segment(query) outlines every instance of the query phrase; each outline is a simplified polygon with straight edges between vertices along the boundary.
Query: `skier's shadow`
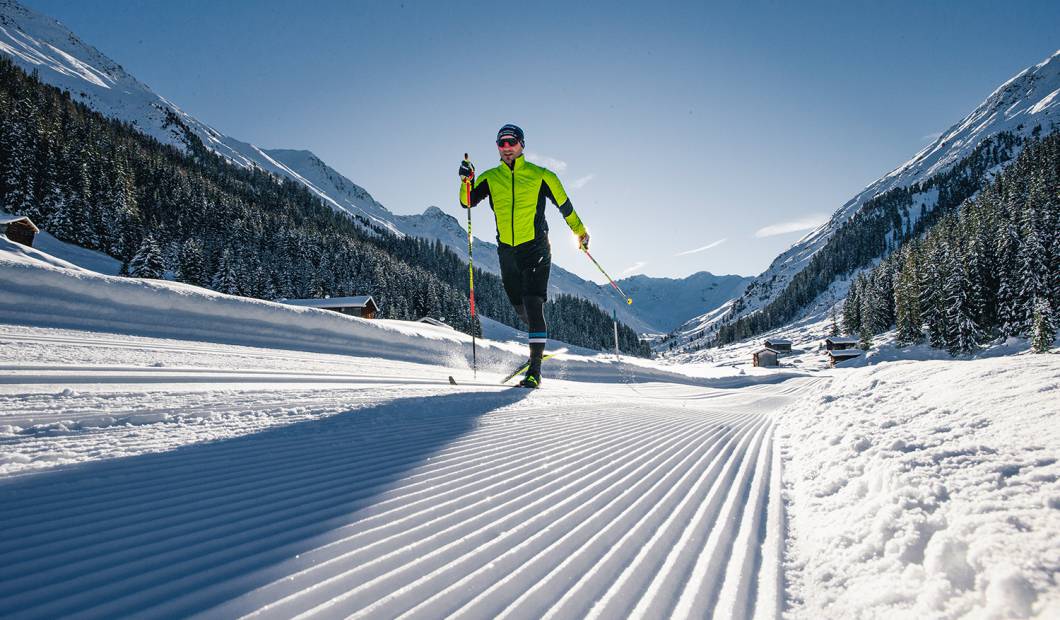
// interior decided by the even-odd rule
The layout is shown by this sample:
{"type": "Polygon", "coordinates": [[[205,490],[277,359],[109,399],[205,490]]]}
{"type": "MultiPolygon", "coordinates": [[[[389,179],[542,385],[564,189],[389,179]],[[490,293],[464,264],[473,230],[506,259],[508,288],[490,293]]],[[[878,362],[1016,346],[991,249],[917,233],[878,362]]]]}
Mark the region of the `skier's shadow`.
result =
{"type": "MultiPolygon", "coordinates": [[[[55,617],[76,613],[91,617],[114,617],[138,612],[169,617],[198,613],[278,578],[274,566],[328,542],[336,529],[364,515],[402,480],[415,485],[417,468],[477,426],[479,417],[524,398],[527,390],[396,399],[315,421],[285,426],[242,437],[186,446],[167,452],[104,461],[0,481],[0,616],[55,617]]],[[[450,465],[459,471],[459,456],[450,465]]]]}

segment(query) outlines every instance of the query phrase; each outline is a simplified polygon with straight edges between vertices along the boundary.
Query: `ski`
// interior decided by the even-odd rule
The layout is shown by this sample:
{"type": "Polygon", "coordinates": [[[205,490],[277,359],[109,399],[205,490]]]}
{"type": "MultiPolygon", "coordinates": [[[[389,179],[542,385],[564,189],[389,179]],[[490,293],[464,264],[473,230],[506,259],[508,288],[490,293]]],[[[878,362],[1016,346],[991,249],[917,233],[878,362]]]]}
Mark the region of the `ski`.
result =
{"type": "MultiPolygon", "coordinates": [[[[528,360],[510,374],[505,377],[500,383],[504,384],[517,375],[524,372],[529,368],[530,361],[528,360]]],[[[556,355],[566,352],[568,349],[561,349],[544,355],[543,354],[542,361],[546,360],[556,355]]]]}

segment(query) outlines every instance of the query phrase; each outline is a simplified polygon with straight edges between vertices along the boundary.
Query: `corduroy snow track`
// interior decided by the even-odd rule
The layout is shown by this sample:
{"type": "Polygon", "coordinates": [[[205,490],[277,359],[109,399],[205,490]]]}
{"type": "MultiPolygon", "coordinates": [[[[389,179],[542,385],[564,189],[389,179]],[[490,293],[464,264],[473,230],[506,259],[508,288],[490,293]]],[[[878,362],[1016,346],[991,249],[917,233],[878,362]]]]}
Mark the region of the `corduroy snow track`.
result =
{"type": "Polygon", "coordinates": [[[233,357],[236,346],[158,343],[163,368],[122,367],[123,338],[75,333],[39,339],[40,346],[86,347],[96,358],[75,363],[36,362],[4,366],[0,400],[27,426],[0,441],[31,455],[48,449],[69,455],[71,464],[15,471],[0,480],[0,614],[21,618],[142,616],[146,617],[557,618],[679,617],[776,618],[781,612],[783,519],[780,497],[780,454],[773,435],[773,413],[812,384],[804,378],[740,389],[716,389],[664,383],[602,384],[557,379],[535,392],[487,385],[404,384],[396,379],[407,374],[396,365],[373,374],[323,355],[260,356],[244,348],[237,368],[184,368],[188,356],[233,357]],[[64,394],[91,411],[106,401],[111,419],[152,413],[163,416],[154,424],[77,425],[74,407],[64,407],[66,432],[56,431],[58,419],[46,405],[51,388],[86,374],[97,381],[92,390],[64,394]],[[159,438],[194,421],[202,427],[258,420],[224,437],[197,436],[174,448],[159,438]],[[101,338],[117,353],[100,364],[101,338]],[[294,414],[283,405],[293,399],[304,403],[294,414]],[[84,452],[103,458],[77,459],[84,452]]]}

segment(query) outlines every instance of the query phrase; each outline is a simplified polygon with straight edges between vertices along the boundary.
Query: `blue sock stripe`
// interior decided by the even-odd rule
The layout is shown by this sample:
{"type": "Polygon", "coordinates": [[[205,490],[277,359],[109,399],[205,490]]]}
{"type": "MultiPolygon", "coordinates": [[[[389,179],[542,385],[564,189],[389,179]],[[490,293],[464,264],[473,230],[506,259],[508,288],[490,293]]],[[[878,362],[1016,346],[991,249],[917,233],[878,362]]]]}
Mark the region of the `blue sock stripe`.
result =
{"type": "Polygon", "coordinates": [[[547,338],[547,332],[528,332],[528,337],[531,338],[547,338]]]}

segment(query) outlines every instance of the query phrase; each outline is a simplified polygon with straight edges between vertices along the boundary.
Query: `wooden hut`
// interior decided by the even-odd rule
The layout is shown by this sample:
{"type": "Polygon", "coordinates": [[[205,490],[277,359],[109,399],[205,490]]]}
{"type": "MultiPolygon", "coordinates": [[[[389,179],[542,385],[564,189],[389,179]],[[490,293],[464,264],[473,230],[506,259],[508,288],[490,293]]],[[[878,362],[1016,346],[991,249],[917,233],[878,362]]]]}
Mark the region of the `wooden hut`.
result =
{"type": "Polygon", "coordinates": [[[753,353],[753,367],[774,367],[779,366],[777,351],[767,348],[763,348],[753,353]]]}
{"type": "Polygon", "coordinates": [[[0,214],[0,230],[3,230],[6,237],[12,241],[32,248],[35,236],[39,231],[38,227],[27,217],[23,216],[16,216],[0,214]]]}
{"type": "Polygon", "coordinates": [[[855,348],[858,342],[857,338],[846,336],[831,336],[826,338],[824,342],[826,350],[830,351],[837,350],[845,350],[855,348]]]}
{"type": "Polygon", "coordinates": [[[859,357],[862,353],[861,350],[854,348],[847,349],[831,350],[828,353],[830,360],[830,366],[834,367],[841,362],[859,357]]]}
{"type": "Polygon", "coordinates": [[[790,353],[792,350],[792,343],[790,340],[773,338],[772,339],[768,339],[763,342],[764,347],[779,353],[790,353]]]}
{"type": "Polygon", "coordinates": [[[367,319],[374,319],[379,309],[372,296],[349,296],[347,297],[340,297],[316,299],[281,299],[280,303],[297,306],[325,309],[349,315],[367,319]]]}

